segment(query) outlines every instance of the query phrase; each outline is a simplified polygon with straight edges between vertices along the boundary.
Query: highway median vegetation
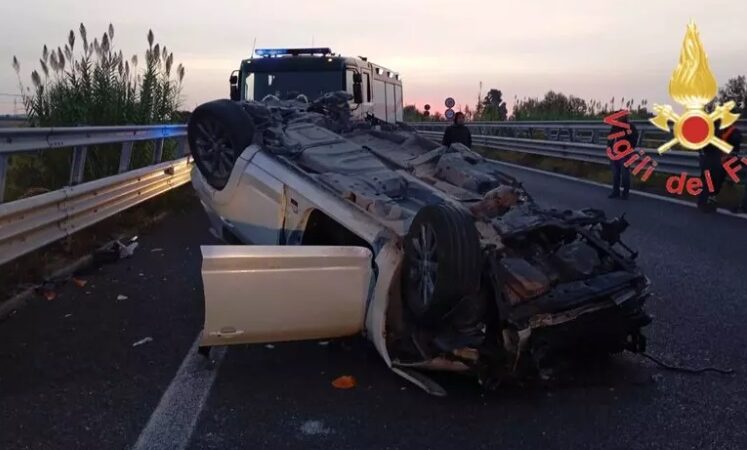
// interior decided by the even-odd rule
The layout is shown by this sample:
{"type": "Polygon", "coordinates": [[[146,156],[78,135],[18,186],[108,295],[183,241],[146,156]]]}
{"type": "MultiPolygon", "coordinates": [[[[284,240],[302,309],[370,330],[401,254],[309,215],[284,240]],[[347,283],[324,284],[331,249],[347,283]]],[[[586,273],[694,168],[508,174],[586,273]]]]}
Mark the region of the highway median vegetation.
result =
{"type": "MultiPolygon", "coordinates": [[[[30,72],[30,84],[24,82],[21,75],[22,64],[14,56],[12,65],[18,76],[19,87],[30,126],[37,127],[136,125],[182,123],[186,120],[185,114],[179,111],[185,68],[180,64],[175,66],[173,52],[156,42],[152,30],[147,33],[147,45],[141,64],[137,54],[128,58],[114,46],[114,28],[111,24],[103,35],[90,41],[86,27],[81,23],[77,34],[71,29],[65,43],[56,48],[43,45],[38,68],[30,72]]],[[[6,201],[62,187],[68,184],[72,151],[47,151],[39,155],[13,156],[10,160],[6,201]]],[[[84,180],[91,180],[116,173],[119,165],[120,145],[104,145],[88,149],[84,180]]],[[[130,168],[143,167],[151,162],[154,141],[134,145],[130,168]]],[[[164,160],[175,157],[176,144],[168,141],[164,147],[164,160]]]]}

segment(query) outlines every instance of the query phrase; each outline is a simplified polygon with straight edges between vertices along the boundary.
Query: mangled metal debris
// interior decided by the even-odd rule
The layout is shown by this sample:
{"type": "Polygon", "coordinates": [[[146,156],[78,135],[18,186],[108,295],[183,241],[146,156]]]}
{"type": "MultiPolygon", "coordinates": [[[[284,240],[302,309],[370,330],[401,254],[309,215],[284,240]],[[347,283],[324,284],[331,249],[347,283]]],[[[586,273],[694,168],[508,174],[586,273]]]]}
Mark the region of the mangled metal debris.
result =
{"type": "Polygon", "coordinates": [[[472,373],[487,385],[509,378],[546,374],[557,362],[577,353],[601,354],[643,350],[646,342],[640,331],[651,320],[643,310],[649,283],[635,263],[635,254],[619,240],[628,225],[624,219],[607,219],[601,210],[563,211],[541,208],[516,179],[502,172],[499,165],[457,143],[447,148],[425,139],[406,127],[375,120],[351,120],[347,93],[330,93],[313,102],[270,98],[262,102],[215,101],[196,108],[189,124],[190,145],[197,167],[192,180],[218,236],[237,246],[203,247],[206,314],[203,345],[329,338],[363,331],[394,371],[432,393],[441,395],[444,391],[421,371],[440,370],[472,373]],[[365,254],[355,251],[358,246],[369,249],[365,254]]]}

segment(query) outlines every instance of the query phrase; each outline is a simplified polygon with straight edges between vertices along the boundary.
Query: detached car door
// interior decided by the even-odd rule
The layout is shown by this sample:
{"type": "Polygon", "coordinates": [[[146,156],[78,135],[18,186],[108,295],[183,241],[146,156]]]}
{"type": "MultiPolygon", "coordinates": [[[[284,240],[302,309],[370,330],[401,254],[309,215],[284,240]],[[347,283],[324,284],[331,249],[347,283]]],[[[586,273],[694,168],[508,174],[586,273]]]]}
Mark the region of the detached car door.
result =
{"type": "Polygon", "coordinates": [[[202,274],[205,302],[205,322],[200,346],[208,346],[285,341],[339,337],[357,334],[363,330],[367,302],[372,284],[372,254],[367,248],[335,246],[202,246],[202,274]]]}

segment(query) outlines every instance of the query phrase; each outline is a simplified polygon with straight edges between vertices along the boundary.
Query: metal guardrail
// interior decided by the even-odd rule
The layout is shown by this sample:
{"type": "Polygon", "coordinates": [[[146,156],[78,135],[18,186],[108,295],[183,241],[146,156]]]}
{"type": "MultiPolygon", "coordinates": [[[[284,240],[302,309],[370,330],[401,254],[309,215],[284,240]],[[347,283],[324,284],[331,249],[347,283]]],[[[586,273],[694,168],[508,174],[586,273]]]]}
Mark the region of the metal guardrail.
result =
{"type": "MultiPolygon", "coordinates": [[[[610,161],[605,151],[606,147],[601,145],[572,142],[552,141],[479,135],[473,135],[473,144],[497,150],[526,153],[536,155],[608,165],[610,161]]],[[[671,150],[661,157],[655,149],[643,148],[646,153],[656,160],[656,170],[667,173],[674,174],[686,172],[692,175],[701,173],[696,152],[677,151],[671,150]]],[[[436,140],[440,140],[442,133],[430,131],[419,131],[422,135],[436,140]]]]}
{"type": "MultiPolygon", "coordinates": [[[[530,122],[518,121],[507,121],[505,122],[469,122],[467,125],[473,133],[473,144],[498,150],[518,152],[550,157],[602,164],[610,164],[606,152],[606,137],[609,132],[610,127],[600,121],[530,122]]],[[[656,146],[670,137],[646,121],[632,121],[639,129],[641,148],[657,162],[656,170],[666,173],[680,173],[684,171],[692,175],[700,174],[697,152],[671,150],[662,155],[648,145],[656,146]]],[[[413,122],[408,124],[427,137],[440,140],[444,130],[451,123],[443,122],[413,122]]],[[[747,120],[741,120],[736,124],[743,133],[747,133],[747,120]]]]}
{"type": "Polygon", "coordinates": [[[56,128],[0,128],[0,203],[2,203],[5,191],[8,160],[12,155],[34,153],[44,150],[50,150],[62,148],[73,148],[69,185],[82,183],[88,146],[94,145],[122,143],[118,173],[123,173],[129,169],[133,145],[137,141],[156,140],[152,161],[152,165],[162,161],[164,140],[172,138],[178,139],[179,144],[177,152],[179,156],[185,156],[187,152],[185,125],[159,125],[151,126],[74,127],[56,128]]]}
{"type": "Polygon", "coordinates": [[[0,265],[78,231],[144,201],[188,182],[190,177],[191,164],[187,156],[186,129],[185,125],[166,125],[162,126],[149,126],[0,129],[0,188],[4,190],[5,176],[8,159],[13,155],[73,146],[73,160],[71,165],[70,186],[51,192],[6,203],[0,205],[0,265]],[[122,143],[118,174],[81,184],[88,145],[122,143]],[[134,141],[156,140],[151,166],[128,171],[134,141]],[[164,139],[177,138],[179,159],[162,163],[164,139]]]}
{"type": "MultiPolygon", "coordinates": [[[[563,140],[602,144],[611,128],[600,120],[583,120],[581,121],[529,121],[467,122],[466,124],[475,134],[492,135],[510,135],[510,137],[528,137],[533,134],[544,134],[546,140],[563,140]]],[[[632,120],[641,135],[656,139],[664,140],[666,133],[658,129],[646,120],[632,120]]],[[[425,122],[409,122],[407,124],[420,130],[433,131],[443,131],[452,122],[440,121],[429,121],[425,122]]],[[[747,132],[747,119],[737,120],[737,127],[743,132],[747,132]]]]}

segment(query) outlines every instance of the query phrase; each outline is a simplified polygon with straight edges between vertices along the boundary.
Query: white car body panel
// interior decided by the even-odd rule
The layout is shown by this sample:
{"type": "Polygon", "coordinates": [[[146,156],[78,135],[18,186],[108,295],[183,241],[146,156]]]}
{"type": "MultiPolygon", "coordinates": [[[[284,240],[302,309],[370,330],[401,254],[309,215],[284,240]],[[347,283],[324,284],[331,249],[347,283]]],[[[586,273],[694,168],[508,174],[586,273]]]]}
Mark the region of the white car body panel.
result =
{"type": "Polygon", "coordinates": [[[363,331],[366,307],[372,280],[371,251],[361,247],[321,246],[202,246],[203,261],[202,270],[205,298],[205,323],[200,345],[207,346],[330,338],[353,335],[363,331]]]}
{"type": "MultiPolygon", "coordinates": [[[[198,172],[193,174],[193,184],[210,218],[214,231],[219,235],[225,227],[244,241],[264,246],[203,246],[203,272],[206,315],[205,329],[201,345],[206,346],[335,337],[338,329],[352,330],[347,316],[331,316],[330,320],[339,320],[337,327],[331,322],[325,324],[327,335],[307,335],[308,317],[282,317],[282,333],[272,335],[252,327],[258,326],[249,319],[267,312],[261,311],[265,303],[274,304],[280,298],[307,298],[308,276],[314,279],[336,279],[347,276],[341,268],[330,267],[323,271],[325,250],[342,247],[273,246],[280,239],[284,244],[294,231],[303,232],[310,214],[316,210],[321,211],[372,244],[388,232],[386,228],[343,200],[332,196],[318,185],[294,172],[255,146],[250,146],[241,155],[226,187],[219,191],[212,188],[198,172]],[[247,271],[260,259],[269,264],[283,266],[290,263],[299,264],[281,278],[274,278],[275,271],[247,271]],[[256,295],[260,275],[269,283],[276,283],[276,290],[267,296],[256,295]],[[317,249],[319,259],[309,258],[305,261],[292,258],[298,249],[317,249]],[[219,333],[222,328],[243,332],[232,337],[227,333],[219,333]],[[232,288],[227,290],[216,280],[230,280],[232,288]],[[234,316],[241,317],[242,327],[230,323],[234,316]],[[290,285],[285,282],[291,273],[294,277],[290,285]],[[253,295],[236,295],[238,291],[253,295]]],[[[392,291],[393,281],[399,272],[402,259],[402,249],[390,243],[374,255],[378,277],[372,278],[373,288],[362,301],[365,320],[355,332],[364,331],[388,365],[392,365],[385,339],[386,316],[391,297],[400,293],[392,291]]],[[[336,294],[329,297],[343,303],[352,298],[338,300],[336,294]]],[[[334,265],[334,258],[326,263],[334,265]]]]}

